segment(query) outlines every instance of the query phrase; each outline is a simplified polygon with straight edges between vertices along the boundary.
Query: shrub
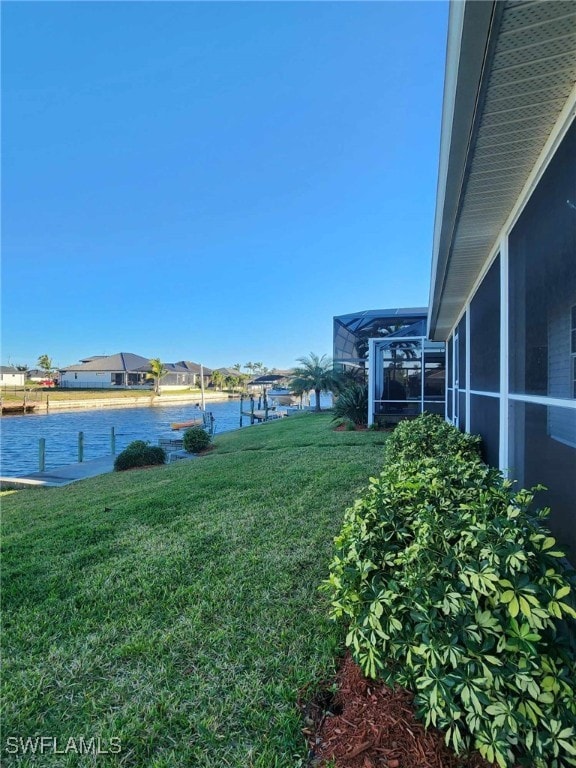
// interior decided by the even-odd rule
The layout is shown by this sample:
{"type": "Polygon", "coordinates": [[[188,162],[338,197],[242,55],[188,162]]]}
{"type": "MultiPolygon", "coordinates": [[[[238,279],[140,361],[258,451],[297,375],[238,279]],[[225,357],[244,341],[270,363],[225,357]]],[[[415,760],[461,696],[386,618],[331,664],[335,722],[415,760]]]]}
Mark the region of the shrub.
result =
{"type": "Polygon", "coordinates": [[[348,419],[356,425],[366,425],[368,420],[368,387],[364,384],[351,384],[338,395],[333,407],[334,419],[348,419]]]}
{"type": "Polygon", "coordinates": [[[136,467],[155,465],[160,465],[166,463],[166,454],[163,448],[157,446],[153,446],[144,441],[136,440],[129,444],[126,449],[117,456],[114,463],[114,471],[122,471],[136,467]]]}
{"type": "Polygon", "coordinates": [[[386,450],[386,458],[387,462],[417,460],[424,457],[437,457],[459,455],[475,459],[480,457],[481,440],[479,436],[463,433],[436,414],[425,413],[415,419],[401,421],[387,441],[386,450]]]}
{"type": "MultiPolygon", "coordinates": [[[[368,492],[346,514],[325,588],[331,594],[331,616],[347,618],[349,625],[346,641],[365,673],[415,690],[415,706],[426,724],[445,729],[447,742],[459,753],[475,746],[490,763],[496,761],[503,768],[520,760],[538,768],[559,768],[576,764],[576,664],[569,646],[569,625],[576,613],[568,601],[574,582],[573,574],[564,569],[554,539],[541,524],[549,510],[531,514],[532,493],[525,490],[514,492],[511,483],[479,460],[474,451],[461,451],[451,455],[435,455],[390,463],[378,479],[372,479],[368,492]]],[[[428,444],[418,420],[400,426],[415,432],[417,442],[428,444]]],[[[430,452],[442,454],[441,446],[429,443],[430,452]]],[[[449,435],[446,442],[460,445],[458,435],[449,435]]],[[[408,452],[409,434],[399,433],[408,452]]],[[[436,435],[438,426],[427,421],[436,435]]]]}
{"type": "Polygon", "coordinates": [[[183,439],[183,446],[186,451],[192,453],[197,453],[207,448],[211,442],[211,437],[207,431],[201,427],[197,426],[198,427],[191,427],[184,432],[183,439]]]}

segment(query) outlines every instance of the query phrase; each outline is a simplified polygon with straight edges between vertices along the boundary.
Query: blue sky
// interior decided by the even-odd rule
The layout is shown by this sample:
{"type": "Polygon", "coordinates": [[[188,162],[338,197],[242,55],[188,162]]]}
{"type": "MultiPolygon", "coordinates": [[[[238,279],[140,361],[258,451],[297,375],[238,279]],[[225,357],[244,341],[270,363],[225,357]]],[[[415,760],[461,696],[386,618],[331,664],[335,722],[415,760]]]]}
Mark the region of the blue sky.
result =
{"type": "Polygon", "coordinates": [[[170,362],[187,358],[214,368],[256,360],[270,367],[290,367],[301,354],[332,352],[332,316],[367,309],[428,304],[448,7],[446,2],[6,2],[2,9],[3,134],[2,139],[2,363],[33,365],[44,352],[60,367],[90,355],[132,352],[170,362]]]}

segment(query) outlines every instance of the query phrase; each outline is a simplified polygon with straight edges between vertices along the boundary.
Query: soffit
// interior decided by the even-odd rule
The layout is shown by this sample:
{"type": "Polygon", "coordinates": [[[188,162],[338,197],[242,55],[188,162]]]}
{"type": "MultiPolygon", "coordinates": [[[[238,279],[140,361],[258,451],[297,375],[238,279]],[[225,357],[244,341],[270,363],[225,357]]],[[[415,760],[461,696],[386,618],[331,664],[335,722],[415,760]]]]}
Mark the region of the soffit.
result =
{"type": "MultiPolygon", "coordinates": [[[[571,0],[510,0],[499,4],[497,29],[492,29],[479,88],[475,118],[462,177],[457,213],[453,232],[442,236],[440,249],[445,251],[436,254],[431,299],[431,338],[445,338],[453,326],[462,307],[495,243],[502,228],[509,217],[574,87],[576,79],[576,4],[571,0]]],[[[441,222],[443,228],[450,226],[446,201],[441,222]]],[[[452,144],[458,137],[452,136],[452,144]]]]}

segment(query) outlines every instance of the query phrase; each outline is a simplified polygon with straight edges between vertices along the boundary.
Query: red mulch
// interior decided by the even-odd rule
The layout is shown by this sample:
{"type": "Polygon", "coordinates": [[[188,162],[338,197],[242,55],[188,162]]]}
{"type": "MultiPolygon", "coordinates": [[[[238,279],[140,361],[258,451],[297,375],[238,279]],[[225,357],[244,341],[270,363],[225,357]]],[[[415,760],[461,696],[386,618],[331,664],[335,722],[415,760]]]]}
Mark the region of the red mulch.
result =
{"type": "Polygon", "coordinates": [[[443,734],[434,729],[425,730],[423,723],[416,720],[412,704],[413,694],[397,686],[394,691],[382,683],[365,678],[359,667],[348,654],[336,678],[338,689],[333,698],[327,693],[312,704],[308,703],[301,706],[307,726],[304,730],[310,749],[309,768],[321,768],[331,759],[337,768],[493,768],[478,754],[459,759],[445,746],[443,734]]]}

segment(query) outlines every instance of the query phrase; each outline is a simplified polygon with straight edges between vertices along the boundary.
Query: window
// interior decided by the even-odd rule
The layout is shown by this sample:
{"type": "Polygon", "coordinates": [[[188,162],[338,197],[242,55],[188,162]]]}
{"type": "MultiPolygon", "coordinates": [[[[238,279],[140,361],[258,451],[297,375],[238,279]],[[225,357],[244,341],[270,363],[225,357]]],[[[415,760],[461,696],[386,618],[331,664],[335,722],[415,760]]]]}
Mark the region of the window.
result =
{"type": "Polygon", "coordinates": [[[499,451],[500,417],[499,413],[500,403],[500,398],[476,395],[471,395],[470,410],[470,433],[475,434],[480,434],[482,438],[481,452],[485,462],[495,467],[499,466],[499,451]]]}
{"type": "Polygon", "coordinates": [[[576,199],[576,122],[567,134],[512,231],[509,240],[510,352],[510,389],[512,393],[570,399],[575,396],[574,383],[576,272],[574,257],[576,250],[576,212],[570,203],[576,199]]]}
{"type": "Polygon", "coordinates": [[[489,269],[472,300],[470,307],[470,389],[479,391],[498,392],[500,388],[500,259],[498,256],[489,269]]]}
{"type": "Polygon", "coordinates": [[[458,385],[460,389],[465,389],[467,385],[466,376],[466,316],[465,314],[458,325],[458,339],[459,347],[458,351],[459,369],[458,385]]]}
{"type": "MultiPolygon", "coordinates": [[[[576,495],[576,477],[574,470],[576,463],[576,445],[552,437],[549,433],[549,425],[559,417],[574,431],[576,427],[576,411],[567,408],[516,401],[511,401],[509,414],[510,426],[509,462],[513,477],[517,480],[520,487],[531,487],[541,483],[548,489],[537,496],[537,505],[551,507],[550,526],[554,534],[565,543],[574,542],[574,499],[576,495]]],[[[576,543],[572,549],[568,549],[567,554],[572,563],[576,562],[576,543]]]]}

